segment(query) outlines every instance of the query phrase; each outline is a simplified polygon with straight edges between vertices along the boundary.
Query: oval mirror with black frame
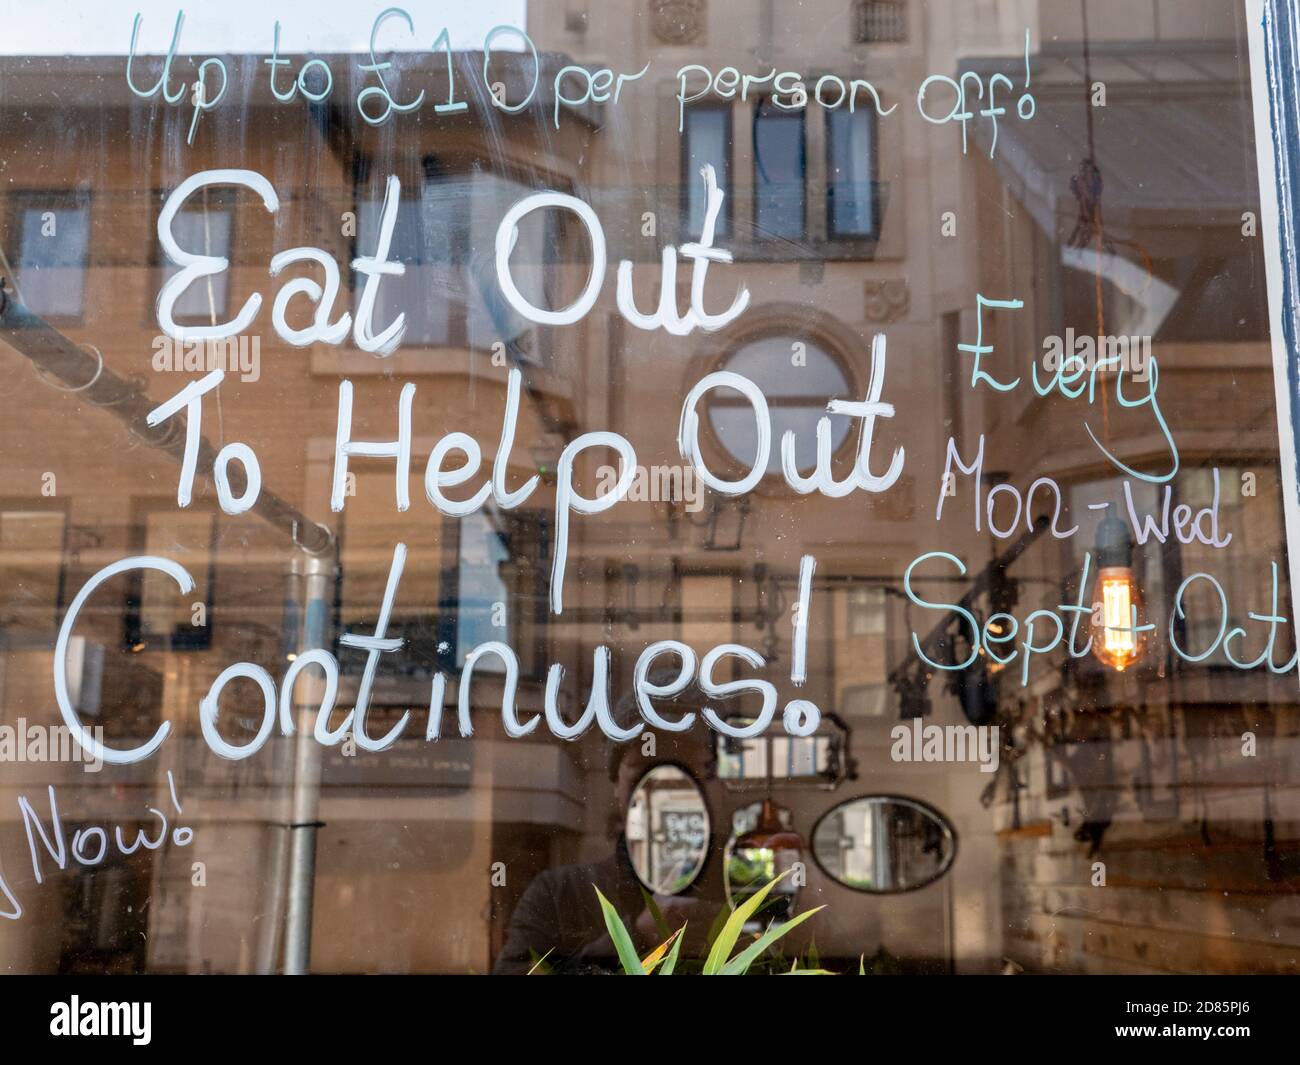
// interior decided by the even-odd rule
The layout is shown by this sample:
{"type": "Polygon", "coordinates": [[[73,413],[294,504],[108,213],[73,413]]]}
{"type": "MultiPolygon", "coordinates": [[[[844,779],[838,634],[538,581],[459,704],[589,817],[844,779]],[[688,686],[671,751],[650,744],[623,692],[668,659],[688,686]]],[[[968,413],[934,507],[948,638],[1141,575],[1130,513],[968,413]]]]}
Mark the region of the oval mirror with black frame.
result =
{"type": "Polygon", "coordinates": [[[675,765],[658,765],[646,772],[637,783],[630,797],[625,822],[625,837],[629,858],[638,880],[651,892],[672,895],[686,890],[699,876],[705,864],[711,832],[711,819],[702,790],[690,773],[675,765]]]}
{"type": "Polygon", "coordinates": [[[825,874],[842,885],[861,892],[887,894],[917,890],[939,879],[950,869],[956,853],[956,834],[950,822],[937,810],[916,800],[891,795],[870,795],[852,798],[830,809],[814,826],[811,845],[814,858],[825,874]]]}

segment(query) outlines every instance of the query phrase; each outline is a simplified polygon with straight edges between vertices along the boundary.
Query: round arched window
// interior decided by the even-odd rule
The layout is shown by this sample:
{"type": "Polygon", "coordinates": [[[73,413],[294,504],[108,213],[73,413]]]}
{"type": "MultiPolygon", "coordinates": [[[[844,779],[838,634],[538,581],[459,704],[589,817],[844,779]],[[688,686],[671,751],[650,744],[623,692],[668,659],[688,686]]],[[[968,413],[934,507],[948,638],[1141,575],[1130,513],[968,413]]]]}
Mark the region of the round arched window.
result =
{"type": "MultiPolygon", "coordinates": [[[[828,401],[834,398],[852,399],[850,382],[840,361],[813,340],[786,335],[773,335],[743,343],[718,367],[751,379],[763,393],[768,403],[772,426],[772,445],[765,473],[774,474],[781,472],[781,441],[787,430],[793,430],[797,439],[796,462],[800,473],[809,473],[816,464],[816,425],[825,414],[828,401]]],[[[709,426],[720,445],[739,467],[749,469],[754,461],[757,448],[755,416],[749,401],[730,389],[714,389],[709,395],[707,411],[709,426]]],[[[838,449],[850,431],[851,419],[840,415],[831,415],[833,451],[838,449]]]]}

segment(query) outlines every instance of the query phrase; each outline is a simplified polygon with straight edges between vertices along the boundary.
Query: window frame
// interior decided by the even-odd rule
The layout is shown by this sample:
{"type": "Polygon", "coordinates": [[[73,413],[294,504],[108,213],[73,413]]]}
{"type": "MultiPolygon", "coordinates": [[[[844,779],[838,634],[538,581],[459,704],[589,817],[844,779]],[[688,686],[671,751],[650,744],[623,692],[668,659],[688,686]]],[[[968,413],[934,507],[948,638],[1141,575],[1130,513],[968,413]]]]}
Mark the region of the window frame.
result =
{"type": "Polygon", "coordinates": [[[0,521],[5,515],[27,511],[56,513],[61,515],[63,519],[57,582],[56,600],[52,607],[49,629],[25,629],[10,625],[4,626],[6,642],[12,647],[16,633],[57,632],[67,601],[68,575],[72,529],[71,508],[67,500],[55,497],[33,496],[2,496],[0,500],[0,521]]]}
{"type": "Polygon", "coordinates": [[[851,112],[841,109],[824,112],[825,181],[824,186],[824,221],[827,244],[842,248],[856,246],[873,252],[880,239],[884,198],[881,194],[879,175],[879,121],[874,106],[868,105],[851,112]],[[837,115],[842,113],[852,119],[861,114],[868,124],[868,138],[870,146],[869,191],[872,225],[869,232],[838,232],[835,223],[834,135],[833,131],[837,115]]]}
{"type": "MultiPolygon", "coordinates": [[[[221,185],[206,189],[210,196],[209,207],[212,211],[227,214],[230,220],[229,242],[225,249],[212,252],[228,259],[230,266],[220,276],[225,278],[225,290],[222,300],[217,303],[215,311],[218,324],[229,320],[232,300],[233,272],[239,264],[234,254],[239,245],[237,237],[239,219],[238,188],[221,185]]],[[[156,324],[156,301],[169,277],[169,263],[157,235],[157,220],[171,190],[156,189],[154,193],[149,240],[149,276],[153,283],[152,297],[146,308],[146,320],[156,324]]],[[[173,308],[173,316],[178,325],[185,328],[210,325],[209,316],[184,314],[177,308],[173,308]]],[[[200,201],[191,196],[176,214],[199,214],[204,210],[200,201]],[[197,202],[200,206],[188,206],[197,202]]]]}
{"type": "Polygon", "coordinates": [[[753,224],[753,243],[762,247],[794,242],[805,247],[810,239],[808,212],[810,196],[808,114],[809,106],[793,109],[783,109],[776,106],[774,94],[755,98],[751,112],[751,169],[753,224]],[[760,124],[766,117],[782,121],[796,121],[798,126],[799,161],[800,177],[799,230],[797,235],[766,233],[760,223],[760,205],[762,198],[760,191],[760,157],[758,142],[760,124]]]}
{"type": "MultiPolygon", "coordinates": [[[[218,567],[217,558],[219,539],[219,511],[209,503],[197,499],[184,509],[177,508],[174,497],[136,496],[131,499],[128,538],[133,555],[150,555],[148,539],[148,518],[159,513],[177,517],[188,517],[201,514],[209,518],[210,537],[206,584],[202,601],[205,609],[205,625],[189,627],[195,630],[178,641],[175,633],[145,632],[144,587],[145,573],[137,569],[128,575],[122,613],[122,646],[127,652],[160,651],[173,652],[206,651],[211,649],[216,618],[215,609],[218,567]]],[[[190,602],[200,601],[194,596],[190,602]]]]}
{"type": "Polygon", "coordinates": [[[10,210],[8,221],[9,242],[15,251],[14,262],[10,264],[11,279],[20,290],[16,293],[27,310],[54,326],[77,327],[85,324],[92,258],[94,195],[90,189],[79,187],[72,189],[57,189],[35,188],[16,190],[9,194],[10,210]],[[27,211],[43,209],[50,211],[76,209],[85,211],[86,223],[85,247],[80,268],[82,275],[81,297],[76,314],[48,314],[27,304],[21,291],[24,257],[23,227],[27,211]]]}
{"type": "MultiPolygon", "coordinates": [[[[479,151],[462,149],[442,154],[425,153],[420,157],[416,175],[407,170],[398,175],[403,182],[401,206],[421,207],[425,187],[432,180],[434,166],[442,166],[446,172],[469,179],[478,173],[516,183],[528,194],[549,189],[575,195],[575,187],[570,177],[548,171],[540,171],[501,161],[479,151]]],[[[370,156],[357,155],[350,179],[350,203],[356,222],[347,238],[346,252],[349,262],[373,251],[362,247],[360,225],[362,205],[374,204],[382,209],[385,189],[372,187],[370,156]]],[[[481,353],[490,352],[494,343],[474,345],[470,335],[470,305],[463,300],[449,302],[447,339],[439,341],[411,340],[405,333],[395,355],[426,349],[449,348],[481,353]]],[[[547,248],[553,249],[556,256],[547,263],[552,267],[563,267],[565,250],[575,230],[560,213],[548,212],[546,218],[547,248]]],[[[519,335],[528,341],[517,345],[515,359],[523,368],[544,366],[542,352],[547,349],[545,328],[529,322],[529,328],[519,335]]],[[[348,270],[341,284],[339,303],[347,299],[347,308],[354,316],[365,279],[354,270],[348,270]]],[[[362,354],[351,331],[341,343],[350,354],[362,354]]],[[[549,269],[544,276],[548,299],[554,291],[556,269],[549,269]]],[[[469,264],[468,248],[454,263],[460,268],[469,264]]]]}
{"type": "Polygon", "coordinates": [[[718,176],[718,187],[725,194],[715,227],[715,237],[735,242],[736,229],[735,202],[735,118],[733,106],[729,103],[711,103],[689,109],[686,113],[680,139],[679,180],[679,227],[685,239],[696,239],[700,234],[690,232],[691,208],[691,189],[702,188],[702,179],[691,171],[690,122],[701,114],[722,114],[724,121],[723,154],[727,173],[718,176]]]}

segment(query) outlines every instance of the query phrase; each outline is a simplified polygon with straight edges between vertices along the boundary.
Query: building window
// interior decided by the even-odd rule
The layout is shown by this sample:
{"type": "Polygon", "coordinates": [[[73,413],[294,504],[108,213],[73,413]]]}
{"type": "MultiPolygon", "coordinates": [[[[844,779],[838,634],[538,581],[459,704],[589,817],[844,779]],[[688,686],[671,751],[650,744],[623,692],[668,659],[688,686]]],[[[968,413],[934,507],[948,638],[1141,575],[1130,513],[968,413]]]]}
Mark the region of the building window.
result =
{"type": "MultiPolygon", "coordinates": [[[[179,211],[173,219],[171,230],[180,248],[190,253],[226,257],[230,256],[233,228],[233,205],[227,200],[219,207],[198,207],[179,211]]],[[[173,315],[178,324],[211,325],[227,320],[230,271],[226,270],[194,280],[183,292],[174,305],[173,315]]],[[[182,267],[167,261],[163,268],[164,281],[178,272],[182,267]]]]}
{"type": "Polygon", "coordinates": [[[830,239],[874,239],[878,236],[879,220],[875,178],[876,172],[876,116],[870,107],[851,112],[844,107],[827,114],[827,231],[830,239]]]}
{"type": "MultiPolygon", "coordinates": [[[[740,741],[720,735],[717,740],[719,778],[725,781],[765,781],[769,778],[786,781],[805,779],[823,779],[831,770],[832,736],[793,737],[765,735],[740,741]]],[[[736,718],[728,722],[737,726],[750,724],[748,719],[736,718]]]]}
{"type": "MultiPolygon", "coordinates": [[[[839,360],[813,341],[792,336],[768,336],[740,345],[722,367],[753,380],[767,397],[772,425],[771,445],[766,473],[777,474],[782,470],[781,441],[786,431],[793,431],[797,442],[796,463],[801,473],[808,474],[816,463],[816,424],[826,413],[827,398],[848,396],[852,389],[839,360]],[[805,361],[797,373],[787,372],[795,345],[801,345],[805,361]]],[[[743,470],[748,470],[754,461],[757,447],[756,423],[751,405],[743,396],[727,389],[715,389],[709,393],[708,418],[712,432],[728,456],[743,470]]],[[[833,452],[847,439],[851,421],[844,415],[831,415],[830,420],[833,452]]]]}
{"type": "MultiPolygon", "coordinates": [[[[457,598],[457,666],[463,668],[468,655],[477,645],[500,639],[505,615],[501,605],[510,601],[511,596],[502,572],[511,559],[507,537],[495,527],[492,513],[481,511],[463,518],[459,530],[459,544],[457,598]]],[[[477,669],[486,672],[504,672],[504,664],[498,656],[485,657],[477,669]]]]}
{"type": "MultiPolygon", "coordinates": [[[[753,242],[807,242],[808,183],[806,109],[784,110],[767,97],[757,103],[752,114],[753,242]]],[[[826,114],[826,237],[833,241],[874,241],[879,235],[880,209],[876,177],[877,170],[876,115],[870,106],[850,112],[846,107],[826,114]]],[[[726,195],[716,229],[717,236],[728,236],[732,206],[730,173],[732,113],[728,108],[708,108],[687,112],[682,159],[682,205],[685,234],[699,235],[707,206],[699,171],[707,162],[715,166],[719,187],[726,195]]]]}
{"type": "Polygon", "coordinates": [[[151,498],[134,501],[131,536],[134,549],[139,555],[164,556],[181,561],[197,583],[191,595],[177,596],[174,582],[164,574],[154,571],[137,571],[130,578],[124,627],[124,646],[134,654],[148,650],[199,651],[210,648],[214,625],[213,609],[216,568],[217,514],[198,508],[179,511],[169,503],[151,498]]]}
{"type": "Polygon", "coordinates": [[[715,171],[718,187],[725,195],[722,208],[716,222],[715,237],[724,237],[730,234],[731,204],[732,200],[731,161],[732,130],[730,109],[720,108],[699,108],[687,112],[683,136],[681,188],[682,192],[682,211],[685,222],[684,232],[693,237],[699,237],[703,226],[706,208],[705,187],[700,173],[705,164],[711,164],[715,171]]]}
{"type": "MultiPolygon", "coordinates": [[[[720,735],[716,739],[717,775],[728,791],[756,790],[776,782],[790,786],[833,786],[844,779],[850,768],[846,759],[849,737],[847,730],[837,715],[831,714],[825,718],[815,734],[803,738],[771,733],[743,739],[720,735]]],[[[727,715],[727,721],[734,726],[743,727],[752,724],[752,719],[742,715],[727,715]]]]}
{"type": "Polygon", "coordinates": [[[64,594],[64,561],[67,531],[67,515],[63,509],[34,502],[17,502],[0,509],[0,629],[11,634],[16,630],[48,631],[56,625],[64,594]]]}
{"type": "MultiPolygon", "coordinates": [[[[341,588],[338,605],[339,628],[344,632],[373,634],[393,554],[393,543],[399,539],[407,545],[409,554],[388,628],[388,637],[404,639],[410,674],[424,676],[450,664],[455,634],[455,583],[457,520],[448,519],[428,522],[399,533],[392,504],[393,473],[377,465],[356,467],[356,497],[348,500],[340,542],[341,588]]],[[[346,650],[340,656],[340,669],[346,674],[359,674],[365,666],[366,655],[346,650]]],[[[422,490],[420,478],[413,465],[410,489],[413,501],[422,490]]]]}
{"type": "Polygon", "coordinates": [[[850,590],[847,601],[848,609],[847,619],[848,635],[853,636],[867,636],[874,635],[883,636],[886,632],[886,620],[885,591],[880,588],[855,588],[850,590]]]}
{"type": "Polygon", "coordinates": [[[884,717],[889,709],[887,686],[883,683],[852,685],[843,689],[841,697],[841,711],[848,720],[870,717],[884,717]]]}
{"type": "MultiPolygon", "coordinates": [[[[508,177],[471,168],[449,169],[433,156],[423,159],[423,183],[417,196],[408,195],[405,184],[388,253],[389,260],[406,266],[402,276],[388,276],[380,287],[372,318],[376,334],[402,314],[406,316],[401,346],[464,346],[487,349],[494,341],[518,339],[532,327],[504,302],[497,288],[492,251],[496,227],[507,209],[533,189],[508,177]]],[[[564,236],[559,212],[538,212],[520,222],[518,240],[510,258],[512,276],[524,297],[536,306],[549,306],[547,285],[564,236]]],[[[356,255],[372,255],[377,245],[384,201],[382,193],[359,203],[356,255]]],[[[364,287],[356,283],[353,304],[358,304],[364,287]]]]}
{"type": "MultiPolygon", "coordinates": [[[[464,286],[459,265],[468,257],[470,220],[468,182],[436,173],[428,174],[418,196],[412,197],[403,190],[391,236],[387,259],[405,265],[404,274],[387,276],[379,288],[372,318],[374,333],[382,332],[402,313],[406,314],[402,346],[445,345],[464,342],[464,286]],[[429,293],[439,293],[438,298],[429,298],[429,293]]],[[[361,203],[358,208],[357,245],[359,255],[373,255],[378,243],[384,201],[382,193],[361,203]]],[[[355,299],[359,303],[364,286],[356,284],[355,299]]]]}
{"type": "Polygon", "coordinates": [[[54,319],[79,319],[83,313],[85,280],[88,257],[90,206],[88,200],[59,197],[46,200],[30,200],[21,210],[18,273],[19,297],[28,309],[41,316],[54,319]]]}
{"type": "Polygon", "coordinates": [[[754,156],[755,234],[758,239],[802,240],[805,233],[805,176],[806,172],[804,110],[786,111],[779,108],[769,99],[758,104],[754,117],[753,152],[754,156]]]}
{"type": "Polygon", "coordinates": [[[907,41],[907,12],[905,0],[856,0],[854,7],[855,41],[860,44],[883,43],[901,43],[907,41]]]}

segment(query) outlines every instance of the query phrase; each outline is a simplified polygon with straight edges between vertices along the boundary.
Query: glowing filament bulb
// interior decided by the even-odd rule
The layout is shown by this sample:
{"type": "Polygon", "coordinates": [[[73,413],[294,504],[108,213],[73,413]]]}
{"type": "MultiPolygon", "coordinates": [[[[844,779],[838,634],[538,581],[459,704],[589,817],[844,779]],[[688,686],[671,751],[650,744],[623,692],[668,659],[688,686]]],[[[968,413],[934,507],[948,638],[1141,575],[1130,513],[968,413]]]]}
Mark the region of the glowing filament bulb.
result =
{"type": "Polygon", "coordinates": [[[1141,652],[1141,641],[1138,629],[1142,615],[1141,598],[1131,567],[1107,567],[1101,571],[1098,579],[1101,607],[1100,624],[1094,634],[1094,652],[1100,660],[1118,671],[1122,671],[1136,662],[1141,652]]]}
{"type": "Polygon", "coordinates": [[[1103,579],[1103,616],[1105,628],[1104,642],[1107,652],[1114,655],[1131,655],[1136,649],[1133,628],[1131,582],[1122,576],[1103,579]]]}
{"type": "Polygon", "coordinates": [[[1098,526],[1096,547],[1099,569],[1094,605],[1100,600],[1100,612],[1094,611],[1092,651],[1102,663],[1122,672],[1137,661],[1143,649],[1145,629],[1142,597],[1133,571],[1133,544],[1126,525],[1122,520],[1108,515],[1098,526]]]}

